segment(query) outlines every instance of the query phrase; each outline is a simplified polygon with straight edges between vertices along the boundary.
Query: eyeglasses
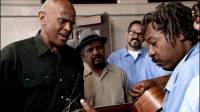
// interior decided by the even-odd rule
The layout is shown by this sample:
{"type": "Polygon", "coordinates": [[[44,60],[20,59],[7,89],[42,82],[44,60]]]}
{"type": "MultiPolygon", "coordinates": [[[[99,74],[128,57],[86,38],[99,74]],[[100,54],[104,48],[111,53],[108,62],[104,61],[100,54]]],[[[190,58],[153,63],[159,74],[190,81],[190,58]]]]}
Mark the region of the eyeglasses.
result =
{"type": "Polygon", "coordinates": [[[199,11],[197,11],[193,10],[192,12],[192,16],[194,19],[198,17],[200,17],[199,11]]]}
{"type": "Polygon", "coordinates": [[[137,36],[141,37],[143,36],[143,32],[137,32],[133,30],[132,30],[128,32],[129,35],[134,36],[139,35],[137,36]]]}
{"type": "Polygon", "coordinates": [[[194,14],[192,15],[194,19],[195,18],[200,17],[200,14],[194,14]]]}

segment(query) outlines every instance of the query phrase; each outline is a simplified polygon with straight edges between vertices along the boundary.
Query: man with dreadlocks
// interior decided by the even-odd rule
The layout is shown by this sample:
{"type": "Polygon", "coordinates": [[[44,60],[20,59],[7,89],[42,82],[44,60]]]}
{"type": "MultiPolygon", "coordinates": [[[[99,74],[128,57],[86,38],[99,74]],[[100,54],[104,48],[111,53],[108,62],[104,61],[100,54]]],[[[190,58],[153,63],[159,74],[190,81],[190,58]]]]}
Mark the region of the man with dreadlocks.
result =
{"type": "MultiPolygon", "coordinates": [[[[200,44],[197,38],[197,31],[193,27],[193,21],[192,14],[190,8],[189,8],[178,2],[171,2],[173,3],[163,4],[159,5],[154,12],[146,15],[143,20],[144,30],[144,35],[145,39],[149,46],[148,54],[156,64],[164,69],[173,71],[171,76],[160,77],[155,79],[141,81],[136,84],[132,86],[130,93],[133,99],[137,99],[148,89],[158,84],[163,84],[164,82],[168,82],[164,89],[165,93],[165,97],[163,102],[161,111],[172,112],[179,112],[187,89],[191,81],[194,77],[199,75],[199,52],[200,44]]],[[[82,106],[89,112],[97,112],[92,107],[92,106],[83,100],[81,100],[82,106]]]]}
{"type": "MultiPolygon", "coordinates": [[[[162,111],[171,112],[178,112],[182,104],[185,93],[189,85],[192,78],[199,75],[199,42],[197,38],[197,31],[194,30],[193,25],[193,20],[190,8],[189,8],[178,2],[171,2],[173,3],[163,4],[159,5],[154,12],[152,12],[150,16],[148,13],[148,17],[144,17],[143,21],[144,29],[144,35],[145,39],[149,46],[149,50],[148,54],[158,66],[160,66],[164,69],[173,71],[171,76],[167,83],[164,90],[165,92],[165,97],[162,106],[162,111]]],[[[142,81],[133,86],[130,92],[133,99],[137,98],[143,94],[145,90],[155,85],[167,80],[168,78],[159,77],[161,78],[149,80],[142,81]]]]}

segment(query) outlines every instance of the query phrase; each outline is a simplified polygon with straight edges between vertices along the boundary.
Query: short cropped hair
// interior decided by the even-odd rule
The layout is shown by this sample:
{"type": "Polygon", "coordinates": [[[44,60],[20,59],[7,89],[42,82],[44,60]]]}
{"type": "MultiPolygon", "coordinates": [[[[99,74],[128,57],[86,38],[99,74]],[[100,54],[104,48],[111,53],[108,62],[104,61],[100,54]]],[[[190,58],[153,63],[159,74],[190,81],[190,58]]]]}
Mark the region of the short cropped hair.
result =
{"type": "Polygon", "coordinates": [[[134,20],[136,21],[132,21],[129,25],[127,31],[128,33],[131,29],[131,27],[133,24],[137,24],[142,26],[142,22],[138,20],[134,20]]]}

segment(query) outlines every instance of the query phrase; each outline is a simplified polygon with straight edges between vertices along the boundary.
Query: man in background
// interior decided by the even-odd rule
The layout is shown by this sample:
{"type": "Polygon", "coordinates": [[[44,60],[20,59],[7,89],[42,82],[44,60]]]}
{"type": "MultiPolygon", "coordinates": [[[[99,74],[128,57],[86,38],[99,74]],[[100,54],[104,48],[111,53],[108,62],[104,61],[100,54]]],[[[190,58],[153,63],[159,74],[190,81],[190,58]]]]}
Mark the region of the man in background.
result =
{"type": "Polygon", "coordinates": [[[132,21],[129,25],[127,31],[125,35],[125,38],[127,42],[127,44],[125,47],[118,50],[110,54],[110,55],[107,60],[108,60],[108,62],[117,66],[121,68],[127,73],[128,77],[128,83],[129,87],[130,87],[139,81],[138,80],[138,79],[140,75],[141,66],[146,55],[148,51],[148,49],[144,47],[142,47],[142,42],[143,44],[144,40],[142,29],[142,25],[141,21],[135,20],[137,21],[132,21]]]}
{"type": "Polygon", "coordinates": [[[133,85],[142,80],[150,79],[155,78],[162,76],[168,75],[172,72],[170,71],[166,71],[161,68],[162,67],[157,66],[147,54],[148,50],[148,48],[143,47],[142,44],[144,41],[143,33],[142,29],[142,25],[141,21],[137,20],[135,20],[130,23],[127,30],[126,35],[127,44],[126,47],[120,49],[112,53],[108,58],[108,62],[117,66],[121,68],[127,73],[128,77],[128,81],[129,87],[133,86],[133,85]]]}
{"type": "MultiPolygon", "coordinates": [[[[194,19],[194,21],[193,26],[195,30],[200,31],[200,0],[198,3],[193,5],[192,10],[192,15],[194,19]]],[[[199,38],[200,40],[200,37],[199,38]]]]}
{"type": "Polygon", "coordinates": [[[85,100],[91,104],[95,107],[99,107],[106,106],[123,104],[125,103],[132,102],[132,100],[128,92],[128,85],[127,76],[125,72],[117,66],[110,64],[109,65],[105,59],[105,50],[104,45],[107,40],[107,38],[106,37],[102,37],[98,35],[92,30],[89,28],[87,29],[86,29],[81,32],[79,40],[79,44],[76,49],[77,49],[80,53],[84,62],[84,90],[85,100]]]}

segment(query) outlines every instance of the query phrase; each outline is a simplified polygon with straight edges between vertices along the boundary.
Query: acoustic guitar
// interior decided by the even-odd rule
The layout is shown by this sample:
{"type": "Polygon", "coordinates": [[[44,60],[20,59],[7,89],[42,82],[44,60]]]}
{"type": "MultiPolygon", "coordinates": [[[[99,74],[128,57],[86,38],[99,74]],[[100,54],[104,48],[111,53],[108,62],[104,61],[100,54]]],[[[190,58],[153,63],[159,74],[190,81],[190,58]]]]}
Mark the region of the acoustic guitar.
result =
{"type": "MultiPolygon", "coordinates": [[[[146,90],[144,94],[134,103],[130,103],[119,105],[108,106],[95,108],[97,111],[98,112],[158,112],[160,109],[163,101],[164,95],[165,95],[163,90],[159,87],[158,86],[154,86],[150,88],[151,89],[146,90]]],[[[79,112],[88,112],[84,109],[80,109],[82,110],[79,110],[79,112]]]]}
{"type": "Polygon", "coordinates": [[[136,101],[135,105],[138,111],[139,112],[158,112],[160,109],[161,108],[164,97],[164,95],[165,95],[163,90],[158,86],[154,86],[150,88],[151,89],[146,90],[144,94],[136,101]]]}

